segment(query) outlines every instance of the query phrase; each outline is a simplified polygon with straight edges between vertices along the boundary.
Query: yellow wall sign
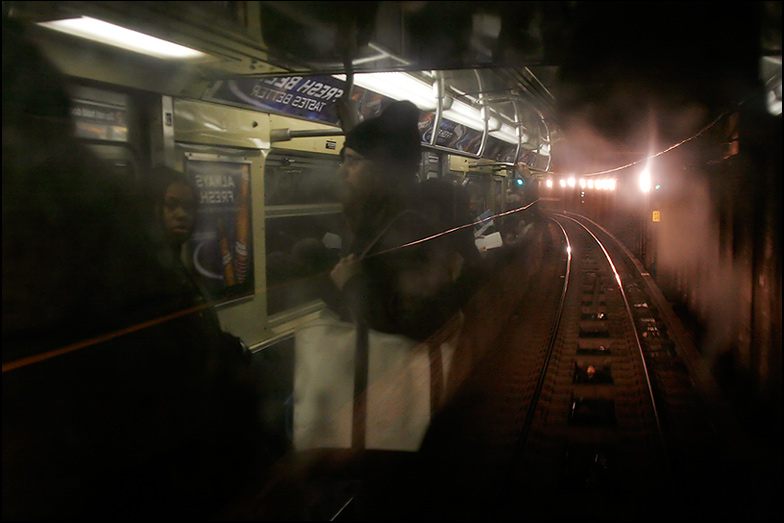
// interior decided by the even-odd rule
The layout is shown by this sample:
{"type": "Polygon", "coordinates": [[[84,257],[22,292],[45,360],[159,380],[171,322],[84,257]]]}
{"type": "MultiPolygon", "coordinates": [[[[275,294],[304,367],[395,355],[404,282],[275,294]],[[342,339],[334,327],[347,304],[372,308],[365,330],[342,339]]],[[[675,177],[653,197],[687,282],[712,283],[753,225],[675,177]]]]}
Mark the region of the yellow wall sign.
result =
{"type": "Polygon", "coordinates": [[[660,211],[653,211],[652,214],[652,221],[655,222],[659,222],[660,220],[660,211]]]}

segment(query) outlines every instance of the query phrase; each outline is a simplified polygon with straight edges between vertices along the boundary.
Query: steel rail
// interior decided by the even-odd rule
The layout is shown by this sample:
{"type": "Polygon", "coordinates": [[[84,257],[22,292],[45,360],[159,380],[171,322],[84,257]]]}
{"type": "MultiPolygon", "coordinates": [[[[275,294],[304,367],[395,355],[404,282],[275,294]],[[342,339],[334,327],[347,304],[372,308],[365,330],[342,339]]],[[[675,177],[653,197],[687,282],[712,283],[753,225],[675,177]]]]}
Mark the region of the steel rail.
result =
{"type": "Polygon", "coordinates": [[[638,354],[641,362],[647,390],[656,426],[657,434],[661,447],[669,469],[670,463],[669,455],[662,427],[656,399],[651,380],[651,374],[646,361],[642,342],[641,342],[634,316],[619,273],[613,260],[602,241],[585,225],[581,222],[573,217],[560,214],[559,216],[569,220],[575,223],[584,229],[594,240],[602,250],[615,276],[625,308],[627,315],[631,325],[638,354]]]}
{"type": "MultiPolygon", "coordinates": [[[[566,243],[567,259],[564,275],[564,281],[555,315],[547,348],[544,354],[544,360],[530,403],[531,407],[526,414],[522,427],[518,435],[513,458],[507,471],[505,484],[508,489],[513,483],[513,479],[523,452],[536,412],[535,406],[539,401],[556,342],[557,334],[560,327],[568,291],[572,265],[572,251],[569,236],[563,226],[554,219],[550,218],[562,231],[566,243]]],[[[507,499],[508,493],[506,493],[504,499],[507,499]]]]}

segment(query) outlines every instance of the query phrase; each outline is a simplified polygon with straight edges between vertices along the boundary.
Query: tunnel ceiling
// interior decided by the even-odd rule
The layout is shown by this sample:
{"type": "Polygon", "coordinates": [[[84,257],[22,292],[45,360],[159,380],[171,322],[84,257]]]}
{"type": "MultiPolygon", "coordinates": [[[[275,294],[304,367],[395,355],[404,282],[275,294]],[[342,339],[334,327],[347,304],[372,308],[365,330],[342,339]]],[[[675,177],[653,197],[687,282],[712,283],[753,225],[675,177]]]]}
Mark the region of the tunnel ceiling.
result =
{"type": "Polygon", "coordinates": [[[473,70],[482,73],[484,94],[498,104],[512,100],[542,115],[556,138],[575,128],[586,128],[625,151],[638,149],[641,122],[649,121],[653,113],[658,118],[662,142],[677,140],[692,132],[714,112],[736,103],[761,86],[760,58],[770,56],[780,84],[781,44],[781,2],[453,2],[365,2],[4,2],[4,8],[23,12],[33,21],[86,13],[205,51],[218,58],[200,66],[208,77],[279,75],[283,73],[340,73],[349,62],[356,72],[442,70],[459,83],[461,76],[467,79],[466,91],[477,95],[473,70]],[[670,123],[667,118],[686,113],[696,115],[692,124],[670,123]]]}

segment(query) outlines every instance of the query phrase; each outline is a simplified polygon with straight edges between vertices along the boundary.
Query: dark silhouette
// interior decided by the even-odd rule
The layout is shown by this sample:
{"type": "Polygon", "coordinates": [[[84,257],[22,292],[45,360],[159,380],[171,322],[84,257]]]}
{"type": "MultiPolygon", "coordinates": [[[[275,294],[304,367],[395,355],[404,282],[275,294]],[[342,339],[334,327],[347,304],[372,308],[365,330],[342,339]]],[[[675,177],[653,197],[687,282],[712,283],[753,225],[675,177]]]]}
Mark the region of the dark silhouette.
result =
{"type": "Polygon", "coordinates": [[[264,442],[256,418],[256,387],[246,358],[236,350],[226,350],[224,335],[200,315],[196,291],[176,277],[175,269],[161,262],[158,254],[163,247],[149,234],[142,205],[131,185],[107,172],[74,136],[63,78],[25,37],[22,27],[3,18],[3,519],[56,519],[210,518],[264,462],[264,442]]]}

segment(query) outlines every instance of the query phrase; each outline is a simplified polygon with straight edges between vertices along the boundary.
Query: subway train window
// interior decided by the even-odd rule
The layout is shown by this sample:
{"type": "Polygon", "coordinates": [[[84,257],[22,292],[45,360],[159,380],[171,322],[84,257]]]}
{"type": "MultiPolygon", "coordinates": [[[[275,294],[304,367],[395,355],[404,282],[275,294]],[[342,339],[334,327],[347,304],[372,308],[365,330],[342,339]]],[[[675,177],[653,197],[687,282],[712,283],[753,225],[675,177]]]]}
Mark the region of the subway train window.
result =
{"type": "Polygon", "coordinates": [[[265,198],[266,202],[265,227],[267,289],[267,311],[270,316],[317,301],[320,295],[319,288],[328,281],[330,270],[339,259],[344,235],[344,224],[338,199],[337,156],[326,157],[286,151],[271,153],[265,162],[265,198]]]}
{"type": "Polygon", "coordinates": [[[279,152],[273,152],[267,157],[265,165],[265,203],[270,206],[320,204],[325,203],[338,203],[339,199],[338,191],[339,187],[337,176],[337,158],[333,156],[326,156],[307,155],[303,153],[279,152]]]}
{"type": "Polygon", "coordinates": [[[319,299],[319,286],[328,281],[330,271],[338,261],[342,242],[343,219],[339,213],[303,216],[268,217],[266,221],[266,239],[267,264],[266,268],[268,293],[267,300],[269,315],[275,315],[284,311],[319,299]]]}

